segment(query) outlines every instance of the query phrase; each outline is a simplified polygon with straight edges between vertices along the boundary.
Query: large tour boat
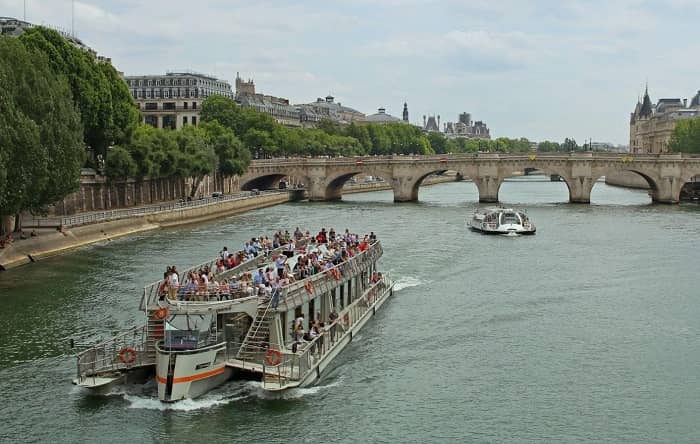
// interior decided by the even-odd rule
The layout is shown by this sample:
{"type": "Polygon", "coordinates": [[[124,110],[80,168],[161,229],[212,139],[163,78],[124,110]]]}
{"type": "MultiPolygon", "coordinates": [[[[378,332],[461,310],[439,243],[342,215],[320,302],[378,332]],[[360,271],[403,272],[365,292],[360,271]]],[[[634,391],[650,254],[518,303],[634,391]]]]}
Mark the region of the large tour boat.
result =
{"type": "Polygon", "coordinates": [[[218,258],[178,274],[176,279],[165,278],[144,288],[140,306],[145,315],[145,324],[128,330],[77,355],[77,376],[73,384],[99,392],[109,392],[118,384],[156,378],[159,400],[168,402],[197,397],[235,377],[260,379],[262,388],[269,391],[279,391],[311,385],[320,377],[324,370],[393,293],[393,283],[387,274],[377,271],[377,262],[383,252],[381,243],[373,238],[351,242],[326,240],[322,229],[323,237],[301,236],[287,244],[258,255],[229,268],[218,258]],[[192,277],[202,270],[210,270],[207,285],[192,285],[192,277]],[[266,275],[277,284],[263,284],[266,275]]]}
{"type": "Polygon", "coordinates": [[[488,208],[476,210],[471,220],[470,226],[474,230],[482,233],[491,234],[503,234],[507,235],[526,234],[535,234],[536,228],[525,213],[511,208],[488,208]]]}

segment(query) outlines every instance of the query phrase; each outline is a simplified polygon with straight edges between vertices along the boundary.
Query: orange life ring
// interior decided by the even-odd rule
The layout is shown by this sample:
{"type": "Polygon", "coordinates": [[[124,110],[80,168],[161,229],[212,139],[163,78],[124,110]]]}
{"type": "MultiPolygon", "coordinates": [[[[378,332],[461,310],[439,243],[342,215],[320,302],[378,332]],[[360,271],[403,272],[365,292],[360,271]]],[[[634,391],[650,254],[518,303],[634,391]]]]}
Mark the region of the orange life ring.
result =
{"type": "Polygon", "coordinates": [[[168,314],[168,310],[164,307],[160,307],[153,313],[152,318],[152,319],[157,320],[161,320],[166,318],[168,314]]]}
{"type": "Polygon", "coordinates": [[[123,347],[118,354],[118,359],[121,363],[128,364],[133,363],[136,359],[137,353],[135,349],[131,347],[123,347]]]}
{"type": "Polygon", "coordinates": [[[267,364],[273,366],[277,366],[281,364],[282,360],[282,355],[280,351],[275,349],[268,349],[266,353],[266,355],[265,359],[267,364]]]}
{"type": "Polygon", "coordinates": [[[334,268],[332,269],[332,273],[333,277],[337,280],[340,280],[341,276],[340,272],[338,268],[334,268]]]}
{"type": "Polygon", "coordinates": [[[350,321],[349,317],[349,313],[345,313],[344,317],[343,318],[344,323],[346,328],[349,327],[350,321]]]}
{"type": "Polygon", "coordinates": [[[304,285],[305,288],[308,294],[312,294],[313,292],[313,287],[311,282],[309,281],[307,281],[304,285]]]}

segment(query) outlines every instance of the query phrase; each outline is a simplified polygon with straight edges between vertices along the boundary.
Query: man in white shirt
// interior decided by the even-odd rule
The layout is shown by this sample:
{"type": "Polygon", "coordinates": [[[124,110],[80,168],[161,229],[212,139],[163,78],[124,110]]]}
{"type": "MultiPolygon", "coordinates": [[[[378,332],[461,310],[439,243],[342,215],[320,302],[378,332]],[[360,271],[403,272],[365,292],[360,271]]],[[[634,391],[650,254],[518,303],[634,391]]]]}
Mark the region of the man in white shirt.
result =
{"type": "Polygon", "coordinates": [[[177,292],[179,287],[179,277],[177,272],[175,266],[172,266],[170,273],[168,277],[169,293],[169,299],[176,299],[177,292]]]}

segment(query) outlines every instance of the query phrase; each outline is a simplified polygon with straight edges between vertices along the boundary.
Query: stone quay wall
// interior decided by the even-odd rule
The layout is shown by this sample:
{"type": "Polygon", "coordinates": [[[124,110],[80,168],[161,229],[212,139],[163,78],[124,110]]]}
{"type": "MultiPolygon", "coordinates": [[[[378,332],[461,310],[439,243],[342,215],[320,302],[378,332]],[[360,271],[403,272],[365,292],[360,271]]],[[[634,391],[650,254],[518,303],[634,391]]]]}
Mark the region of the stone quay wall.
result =
{"type": "MultiPolygon", "coordinates": [[[[165,178],[137,180],[133,179],[117,182],[109,182],[106,177],[89,170],[85,170],[81,175],[79,190],[69,195],[51,208],[50,214],[56,216],[65,216],[88,212],[101,211],[138,206],[184,199],[190,195],[191,183],[190,179],[175,178],[165,178]]],[[[210,196],[215,192],[232,193],[240,190],[238,177],[224,178],[216,174],[204,177],[195,196],[210,196]]]]}

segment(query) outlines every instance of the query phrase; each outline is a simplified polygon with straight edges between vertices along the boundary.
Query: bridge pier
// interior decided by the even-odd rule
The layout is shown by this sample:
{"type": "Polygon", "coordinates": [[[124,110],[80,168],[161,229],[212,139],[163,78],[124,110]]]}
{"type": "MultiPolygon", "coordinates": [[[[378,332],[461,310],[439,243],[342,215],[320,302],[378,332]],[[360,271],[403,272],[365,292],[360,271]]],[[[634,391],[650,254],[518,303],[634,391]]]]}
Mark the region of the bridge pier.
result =
{"type": "Polygon", "coordinates": [[[676,204],[680,202],[680,192],[685,182],[676,177],[664,177],[659,179],[655,180],[656,188],[652,188],[651,193],[652,201],[656,203],[671,204],[676,204]]]}
{"type": "Polygon", "coordinates": [[[309,201],[326,201],[326,182],[324,178],[318,177],[310,177],[308,183],[309,181],[308,192],[308,197],[309,201]]]}
{"type": "Polygon", "coordinates": [[[581,176],[573,178],[566,178],[562,177],[565,181],[569,190],[569,203],[582,203],[589,204],[591,192],[595,182],[592,177],[581,176]]]}
{"type": "Polygon", "coordinates": [[[498,194],[500,186],[504,179],[499,177],[484,176],[482,177],[475,177],[473,180],[477,187],[479,195],[479,202],[484,203],[498,203],[498,194]]]}
{"type": "Polygon", "coordinates": [[[392,180],[392,187],[394,195],[394,202],[410,202],[418,200],[418,187],[415,180],[410,177],[394,177],[392,180]]]}

